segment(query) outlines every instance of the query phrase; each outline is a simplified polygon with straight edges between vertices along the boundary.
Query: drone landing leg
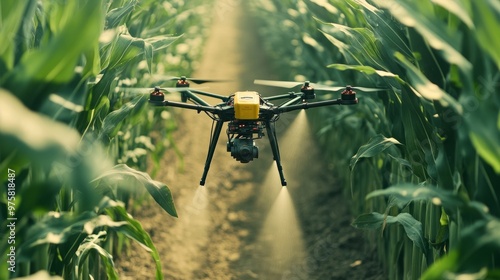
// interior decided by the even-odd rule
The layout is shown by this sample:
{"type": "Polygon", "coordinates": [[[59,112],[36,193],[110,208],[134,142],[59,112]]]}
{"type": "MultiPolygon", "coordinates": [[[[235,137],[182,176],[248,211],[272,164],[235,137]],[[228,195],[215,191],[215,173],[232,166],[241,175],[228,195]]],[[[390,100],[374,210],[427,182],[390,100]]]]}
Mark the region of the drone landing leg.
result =
{"type": "Polygon", "coordinates": [[[276,163],[282,186],[286,186],[288,184],[287,183],[284,177],[283,170],[281,163],[278,145],[277,139],[275,134],[275,130],[271,127],[271,123],[270,121],[266,121],[266,128],[271,147],[273,153],[273,157],[276,162],[276,163]]]}
{"type": "Polygon", "coordinates": [[[208,154],[206,160],[204,171],[202,177],[200,181],[200,185],[204,187],[206,179],[208,173],[213,156],[221,130],[224,122],[222,121],[216,121],[216,125],[214,129],[214,132],[210,141],[210,144],[208,154]]]}

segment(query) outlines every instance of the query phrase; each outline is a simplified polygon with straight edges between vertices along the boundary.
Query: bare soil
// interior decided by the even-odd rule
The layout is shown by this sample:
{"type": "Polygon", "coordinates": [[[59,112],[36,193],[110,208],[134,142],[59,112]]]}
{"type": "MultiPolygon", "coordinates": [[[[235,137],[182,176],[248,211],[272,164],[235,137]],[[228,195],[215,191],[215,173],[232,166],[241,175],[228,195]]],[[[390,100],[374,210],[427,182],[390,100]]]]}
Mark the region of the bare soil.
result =
{"type": "MultiPolygon", "coordinates": [[[[281,205],[285,213],[276,212],[273,205],[282,191],[267,137],[256,141],[260,149],[259,158],[247,164],[236,163],[226,151],[225,127],[219,141],[205,187],[199,187],[199,182],[204,166],[212,123],[211,119],[194,111],[180,110],[175,112],[180,126],[175,133],[175,142],[183,156],[181,160],[172,150],[168,152],[162,160],[163,169],[155,179],[166,183],[172,191],[180,218],[171,217],[152,201],[133,214],[150,234],[160,254],[165,279],[386,279],[376,257],[373,248],[369,248],[363,237],[363,233],[349,226],[353,218],[349,211],[348,202],[342,192],[342,186],[337,185],[331,171],[326,168],[313,136],[307,128],[307,123],[297,124],[297,114],[283,115],[276,125],[285,174],[288,184],[287,190],[291,203],[281,205]]],[[[239,4],[225,5],[223,10],[218,10],[205,47],[203,58],[195,74],[196,77],[230,79],[227,83],[210,84],[207,90],[227,95],[239,90],[257,90],[264,95],[284,93],[276,89],[253,86],[253,79],[277,79],[270,62],[263,53],[252,19],[239,4]]],[[[153,262],[148,252],[133,243],[131,249],[117,259],[120,279],[155,279],[155,272],[153,262]]]]}

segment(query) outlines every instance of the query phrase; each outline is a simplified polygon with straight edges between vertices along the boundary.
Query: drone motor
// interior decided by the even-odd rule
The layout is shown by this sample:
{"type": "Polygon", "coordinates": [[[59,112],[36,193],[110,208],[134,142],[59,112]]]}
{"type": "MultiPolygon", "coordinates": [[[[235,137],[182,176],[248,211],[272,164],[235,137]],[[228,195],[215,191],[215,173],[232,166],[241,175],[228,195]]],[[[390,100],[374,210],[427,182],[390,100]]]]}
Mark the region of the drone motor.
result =
{"type": "Polygon", "coordinates": [[[314,90],[315,89],[311,86],[309,81],[306,81],[302,87],[300,89],[303,94],[303,98],[306,100],[311,99],[315,99],[316,97],[314,90]]]}
{"type": "Polygon", "coordinates": [[[149,98],[150,103],[152,103],[156,105],[162,105],[165,99],[164,97],[164,93],[162,92],[161,91],[159,87],[155,87],[153,91],[153,92],[150,93],[150,100],[149,98]]]}
{"type": "Polygon", "coordinates": [[[341,96],[342,104],[347,105],[353,104],[357,104],[358,102],[357,98],[356,97],[356,93],[350,85],[347,85],[344,91],[342,91],[341,96]]]}

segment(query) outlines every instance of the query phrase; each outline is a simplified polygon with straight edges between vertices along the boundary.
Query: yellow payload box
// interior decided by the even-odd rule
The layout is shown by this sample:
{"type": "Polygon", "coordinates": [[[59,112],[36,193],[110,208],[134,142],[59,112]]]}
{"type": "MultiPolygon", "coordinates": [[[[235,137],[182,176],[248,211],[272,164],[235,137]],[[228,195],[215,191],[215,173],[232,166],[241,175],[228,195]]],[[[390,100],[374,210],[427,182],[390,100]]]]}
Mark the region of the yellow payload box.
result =
{"type": "Polygon", "coordinates": [[[243,92],[236,92],[234,98],[234,104],[235,118],[239,120],[255,120],[259,118],[260,98],[259,94],[254,91],[245,91],[243,92]]]}

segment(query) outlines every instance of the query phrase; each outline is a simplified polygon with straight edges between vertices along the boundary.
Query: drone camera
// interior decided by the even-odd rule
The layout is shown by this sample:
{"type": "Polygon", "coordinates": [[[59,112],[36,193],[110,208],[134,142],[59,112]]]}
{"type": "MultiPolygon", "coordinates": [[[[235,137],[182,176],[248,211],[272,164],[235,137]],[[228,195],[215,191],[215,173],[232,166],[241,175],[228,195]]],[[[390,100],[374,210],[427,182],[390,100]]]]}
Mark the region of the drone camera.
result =
{"type": "Polygon", "coordinates": [[[242,163],[247,163],[251,161],[255,158],[258,158],[258,148],[252,139],[244,139],[236,138],[230,140],[227,144],[227,151],[231,153],[231,156],[242,163]]]}

